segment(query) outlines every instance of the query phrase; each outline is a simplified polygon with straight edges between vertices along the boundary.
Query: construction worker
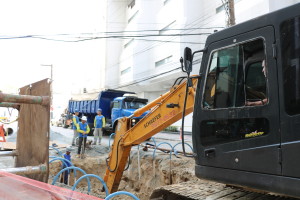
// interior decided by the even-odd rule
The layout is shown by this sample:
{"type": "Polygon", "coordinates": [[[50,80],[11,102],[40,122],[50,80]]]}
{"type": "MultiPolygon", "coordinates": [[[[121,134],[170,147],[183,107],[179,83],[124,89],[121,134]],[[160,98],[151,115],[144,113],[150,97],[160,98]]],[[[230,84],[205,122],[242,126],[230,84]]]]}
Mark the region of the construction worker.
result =
{"type": "MultiPolygon", "coordinates": [[[[81,120],[82,121],[77,124],[77,131],[79,134],[79,143],[77,155],[78,159],[80,156],[82,144],[83,142],[83,150],[84,150],[86,146],[87,136],[90,131],[90,129],[87,122],[87,118],[86,116],[82,116],[81,120]]],[[[84,154],[84,151],[81,153],[84,154]]]]}
{"type": "Polygon", "coordinates": [[[99,140],[98,144],[100,145],[101,143],[103,131],[103,127],[105,127],[105,118],[102,114],[102,109],[99,108],[97,111],[97,115],[94,120],[94,128],[95,126],[94,133],[94,140],[93,144],[96,145],[97,141],[98,138],[99,140]]]}
{"type": "Polygon", "coordinates": [[[79,111],[78,109],[75,109],[75,113],[73,115],[73,120],[72,118],[73,123],[73,127],[72,128],[74,132],[73,138],[72,141],[72,146],[75,146],[75,141],[78,136],[77,127],[78,122],[79,124],[79,117],[78,119],[79,111]]]}
{"type": "MultiPolygon", "coordinates": [[[[64,154],[63,155],[65,159],[70,161],[71,163],[71,148],[69,147],[66,148],[66,153],[64,154]]],[[[64,172],[62,178],[61,182],[65,184],[68,184],[68,178],[69,172],[68,170],[64,172]]],[[[63,163],[63,168],[70,167],[71,165],[70,163],[66,162],[65,161],[66,167],[63,163]]]]}

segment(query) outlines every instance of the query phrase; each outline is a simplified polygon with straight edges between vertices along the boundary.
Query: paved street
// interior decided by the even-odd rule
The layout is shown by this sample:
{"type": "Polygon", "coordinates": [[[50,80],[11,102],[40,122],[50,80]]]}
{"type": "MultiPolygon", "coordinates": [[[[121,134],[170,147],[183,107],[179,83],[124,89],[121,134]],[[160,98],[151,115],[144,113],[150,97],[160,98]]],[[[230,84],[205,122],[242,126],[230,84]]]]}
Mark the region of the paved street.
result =
{"type": "MultiPolygon", "coordinates": [[[[72,140],[73,134],[73,130],[71,129],[67,129],[60,127],[51,126],[50,129],[51,131],[50,136],[50,140],[53,141],[57,141],[62,144],[68,144],[70,145],[72,140]]],[[[176,144],[181,142],[180,137],[178,133],[169,133],[161,132],[153,136],[154,137],[157,144],[158,144],[162,142],[167,142],[171,144],[173,146],[176,144]]],[[[0,161],[0,169],[2,168],[13,167],[14,165],[14,158],[10,157],[1,157],[0,161]]],[[[15,142],[16,140],[17,134],[15,130],[17,130],[17,123],[10,127],[14,127],[14,133],[10,136],[7,137],[7,141],[11,142],[15,142]]],[[[109,144],[109,136],[104,136],[102,140],[102,145],[108,146],[109,144]]],[[[191,145],[192,145],[192,139],[191,135],[186,135],[185,137],[185,141],[191,145]]],[[[168,149],[171,148],[167,145],[163,143],[160,147],[168,149]]],[[[181,144],[179,144],[176,148],[178,151],[182,150],[181,144]]],[[[88,136],[88,140],[93,140],[93,136],[88,136]]],[[[185,147],[187,152],[191,152],[189,147],[185,147]]],[[[144,144],[148,142],[153,144],[153,140],[148,141],[144,142],[144,144]]],[[[132,147],[135,149],[138,147],[132,147]]],[[[111,144],[113,141],[112,139],[111,144]]]]}

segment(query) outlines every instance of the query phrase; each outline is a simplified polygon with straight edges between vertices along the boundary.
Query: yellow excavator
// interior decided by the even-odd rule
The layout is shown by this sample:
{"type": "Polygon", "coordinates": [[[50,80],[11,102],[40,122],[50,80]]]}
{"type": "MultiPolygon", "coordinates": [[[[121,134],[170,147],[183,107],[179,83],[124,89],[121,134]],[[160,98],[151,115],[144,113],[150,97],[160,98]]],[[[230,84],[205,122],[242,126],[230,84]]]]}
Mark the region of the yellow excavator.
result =
{"type": "MultiPolygon", "coordinates": [[[[132,116],[123,118],[118,121],[114,143],[107,159],[107,168],[104,178],[111,193],[117,191],[132,146],[139,144],[193,111],[193,125],[192,132],[195,163],[195,173],[197,177],[240,187],[270,193],[275,193],[285,196],[300,198],[300,62],[300,3],[291,6],[212,34],[207,39],[204,49],[193,52],[188,46],[184,52],[184,59],[181,60],[182,70],[187,73],[187,77],[180,77],[169,91],[144,107],[136,111],[132,116]],[[201,67],[198,75],[190,76],[192,70],[193,58],[196,53],[202,53],[201,67]],[[132,117],[138,116],[150,109],[149,114],[132,127],[131,122],[132,117]]],[[[161,196],[156,196],[155,199],[193,199],[189,197],[176,196],[178,191],[161,192],[161,196]]],[[[242,195],[250,197],[245,199],[258,199],[254,194],[246,192],[242,195]]],[[[205,194],[198,190],[198,195],[194,199],[206,199],[205,194]]],[[[263,197],[259,199],[281,199],[277,197],[263,197]]],[[[234,199],[243,199],[241,195],[234,199]]]]}

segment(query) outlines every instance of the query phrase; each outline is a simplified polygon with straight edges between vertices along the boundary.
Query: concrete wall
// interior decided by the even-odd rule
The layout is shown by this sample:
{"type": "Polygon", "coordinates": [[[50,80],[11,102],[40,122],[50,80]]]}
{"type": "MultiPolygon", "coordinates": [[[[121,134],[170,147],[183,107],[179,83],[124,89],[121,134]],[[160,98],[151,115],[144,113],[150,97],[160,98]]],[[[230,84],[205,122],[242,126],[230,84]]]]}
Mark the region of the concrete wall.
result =
{"type": "Polygon", "coordinates": [[[270,12],[275,11],[273,10],[278,10],[278,9],[292,5],[296,3],[299,3],[300,1],[300,0],[269,0],[269,8],[270,12]]]}
{"type": "MultiPolygon", "coordinates": [[[[119,84],[120,78],[119,74],[120,66],[119,60],[122,49],[122,40],[118,39],[108,38],[110,39],[106,39],[106,53],[105,57],[106,61],[105,68],[105,79],[104,88],[111,88],[115,87],[119,84]]],[[[107,3],[106,27],[106,32],[119,32],[124,30],[126,23],[126,17],[127,1],[110,1],[108,0],[107,3]]],[[[107,36],[112,35],[116,34],[110,34],[106,33],[107,36]]]]}

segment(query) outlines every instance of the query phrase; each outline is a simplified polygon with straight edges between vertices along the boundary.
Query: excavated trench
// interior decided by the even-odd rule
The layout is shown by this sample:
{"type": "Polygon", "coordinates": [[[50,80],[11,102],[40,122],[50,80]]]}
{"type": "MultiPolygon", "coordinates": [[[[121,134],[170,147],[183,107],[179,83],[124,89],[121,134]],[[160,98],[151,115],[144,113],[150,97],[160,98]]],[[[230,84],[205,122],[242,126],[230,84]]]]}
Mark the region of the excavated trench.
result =
{"type": "MultiPolygon", "coordinates": [[[[155,188],[166,185],[179,183],[189,181],[202,181],[197,179],[194,175],[194,161],[192,158],[188,158],[181,156],[178,158],[172,155],[171,166],[170,163],[170,155],[158,151],[153,161],[153,151],[143,152],[145,151],[140,150],[140,166],[138,166],[138,150],[132,150],[131,155],[131,162],[128,170],[124,172],[119,188],[120,191],[127,191],[133,193],[142,200],[148,199],[155,188]]],[[[88,150],[86,159],[72,158],[72,161],[75,166],[84,169],[85,173],[99,175],[102,179],[106,169],[105,158],[107,157],[108,149],[107,147],[99,147],[96,149],[88,150]]],[[[102,185],[96,178],[91,178],[91,184],[92,192],[89,194],[104,198],[105,194],[101,191],[102,185]]],[[[49,183],[52,183],[52,179],[61,169],[59,161],[50,164],[50,176],[49,183]]],[[[87,184],[86,180],[79,183],[76,190],[85,193],[87,192],[87,184]]],[[[68,183],[72,186],[74,182],[74,178],[71,174],[70,183],[68,183]]],[[[66,185],[58,183],[59,186],[69,188],[66,185]]],[[[129,198],[123,197],[119,199],[133,199],[129,197],[129,198]]],[[[82,175],[79,171],[78,173],[77,178],[82,175]]],[[[73,157],[74,157],[75,151],[74,149],[73,157]]]]}

